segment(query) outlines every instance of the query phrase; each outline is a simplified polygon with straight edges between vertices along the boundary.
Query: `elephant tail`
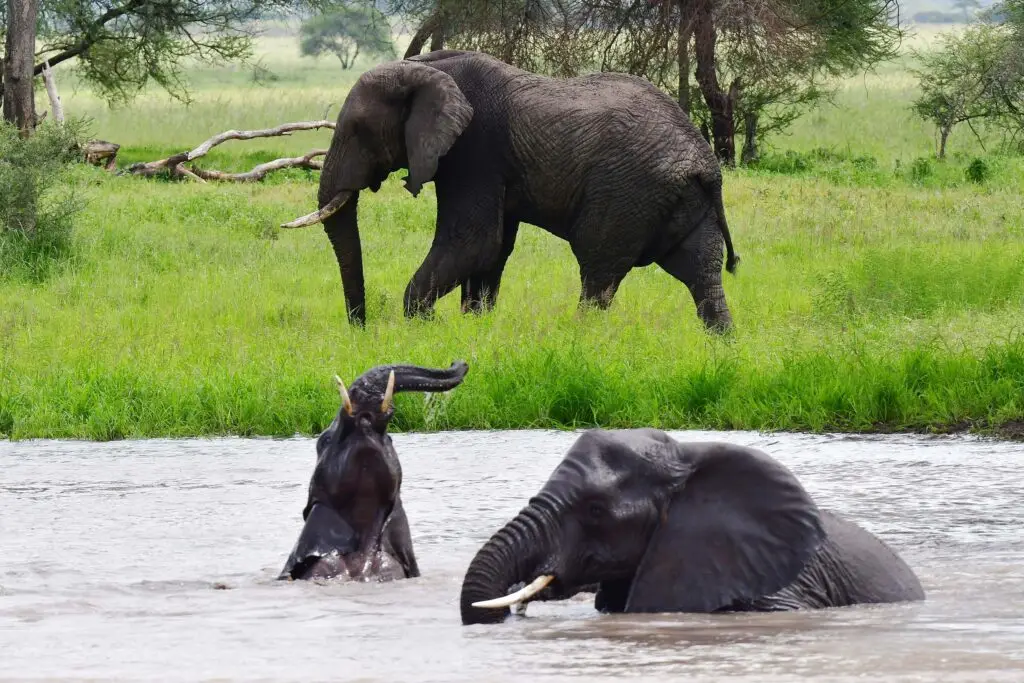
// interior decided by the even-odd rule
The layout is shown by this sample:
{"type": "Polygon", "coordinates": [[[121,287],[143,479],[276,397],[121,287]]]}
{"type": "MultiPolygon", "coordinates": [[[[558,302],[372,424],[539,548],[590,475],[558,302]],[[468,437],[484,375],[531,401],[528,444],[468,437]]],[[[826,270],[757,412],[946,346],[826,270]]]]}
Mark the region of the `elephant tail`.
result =
{"type": "Polygon", "coordinates": [[[728,224],[726,219],[723,200],[721,177],[720,175],[712,179],[702,179],[702,184],[705,190],[710,196],[718,221],[718,225],[723,237],[726,248],[726,261],[725,268],[729,273],[734,274],[741,259],[734,249],[728,224]]]}

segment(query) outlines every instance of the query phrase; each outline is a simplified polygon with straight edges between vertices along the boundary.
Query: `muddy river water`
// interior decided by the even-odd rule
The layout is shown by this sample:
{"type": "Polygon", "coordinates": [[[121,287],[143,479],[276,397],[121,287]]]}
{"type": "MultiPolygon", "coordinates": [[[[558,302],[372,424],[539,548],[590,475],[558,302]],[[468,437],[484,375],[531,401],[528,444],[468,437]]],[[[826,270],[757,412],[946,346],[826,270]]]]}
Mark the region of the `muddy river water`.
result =
{"type": "Polygon", "coordinates": [[[764,448],[792,469],[819,503],[859,521],[899,551],[919,575],[929,596],[924,603],[761,615],[600,615],[592,609],[592,596],[529,606],[528,615],[496,626],[462,627],[457,604],[463,572],[478,547],[537,491],[575,438],[571,433],[528,431],[394,435],[404,470],[403,496],[423,577],[389,584],[317,584],[274,581],[296,538],[315,453],[312,439],[155,440],[96,443],[37,441],[0,444],[0,680],[476,681],[599,680],[615,679],[711,681],[1024,681],[1024,445],[963,438],[810,436],[694,432],[673,434],[685,440],[725,439],[764,448]]]}

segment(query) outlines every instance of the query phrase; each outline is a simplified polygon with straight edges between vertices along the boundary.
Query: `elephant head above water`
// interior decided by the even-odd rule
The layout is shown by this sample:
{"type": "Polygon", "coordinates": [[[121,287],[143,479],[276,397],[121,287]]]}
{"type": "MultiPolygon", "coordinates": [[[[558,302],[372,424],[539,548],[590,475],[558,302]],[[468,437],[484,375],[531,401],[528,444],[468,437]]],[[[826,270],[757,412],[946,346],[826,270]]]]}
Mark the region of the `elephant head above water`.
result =
{"type": "Polygon", "coordinates": [[[430,315],[438,299],[461,286],[463,312],[481,312],[493,307],[521,222],[531,223],[569,242],[580,268],[580,305],[609,306],[621,282],[633,268],[657,264],[688,287],[701,319],[709,329],[726,330],[733,325],[721,279],[724,241],[726,270],[733,272],[738,262],[724,212],[721,169],[711,149],[677,103],[642,78],[605,72],[566,80],[529,73],[480,52],[442,50],[377,66],[361,75],[345,99],[320,176],[318,210],[283,226],[300,227],[322,223],[339,264],[349,322],[364,325],[366,300],[357,206],[362,189],[376,191],[391,172],[407,167],[406,187],[415,197],[427,181],[434,181],[437,200],[436,228],[430,251],[407,285],[404,297],[405,316],[430,315]]]}
{"type": "Polygon", "coordinates": [[[502,622],[510,608],[532,600],[558,600],[596,588],[595,609],[611,612],[668,612],[773,611],[924,599],[924,592],[914,572],[890,549],[866,530],[818,507],[789,470],[760,450],[723,443],[679,443],[658,430],[588,431],[579,438],[538,494],[479,550],[465,574],[460,599],[463,624],[502,622]],[[509,589],[524,583],[528,586],[506,596],[509,589]]]}
{"type": "Polygon", "coordinates": [[[333,422],[316,440],[317,459],[303,512],[304,525],[279,579],[346,578],[360,580],[386,580],[419,576],[408,523],[400,497],[402,474],[400,463],[387,429],[394,412],[393,394],[402,391],[445,392],[459,385],[468,371],[468,365],[460,360],[447,369],[433,369],[407,365],[379,366],[365,372],[347,390],[341,379],[336,377],[342,404],[333,422]]]}

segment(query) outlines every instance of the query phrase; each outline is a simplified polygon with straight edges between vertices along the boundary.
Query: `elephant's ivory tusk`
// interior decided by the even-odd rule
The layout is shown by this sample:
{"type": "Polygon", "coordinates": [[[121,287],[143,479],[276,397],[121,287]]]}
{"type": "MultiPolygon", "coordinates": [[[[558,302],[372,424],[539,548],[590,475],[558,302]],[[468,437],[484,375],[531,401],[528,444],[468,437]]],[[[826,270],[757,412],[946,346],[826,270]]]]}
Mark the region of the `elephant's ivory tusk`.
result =
{"type": "Polygon", "coordinates": [[[334,379],[335,379],[338,389],[346,414],[351,415],[352,413],[352,406],[350,398],[343,382],[339,376],[335,375],[334,379]]]}
{"type": "Polygon", "coordinates": [[[556,578],[552,575],[541,575],[528,585],[516,592],[503,597],[471,603],[473,607],[482,608],[496,608],[509,607],[528,599],[542,590],[556,578]]]}
{"type": "Polygon", "coordinates": [[[395,374],[393,370],[390,373],[388,382],[381,406],[381,412],[385,414],[390,407],[392,402],[395,383],[395,374]]]}
{"type": "Polygon", "coordinates": [[[281,225],[282,228],[295,228],[311,226],[328,218],[341,209],[353,194],[349,191],[342,190],[322,208],[312,213],[281,225]]]}

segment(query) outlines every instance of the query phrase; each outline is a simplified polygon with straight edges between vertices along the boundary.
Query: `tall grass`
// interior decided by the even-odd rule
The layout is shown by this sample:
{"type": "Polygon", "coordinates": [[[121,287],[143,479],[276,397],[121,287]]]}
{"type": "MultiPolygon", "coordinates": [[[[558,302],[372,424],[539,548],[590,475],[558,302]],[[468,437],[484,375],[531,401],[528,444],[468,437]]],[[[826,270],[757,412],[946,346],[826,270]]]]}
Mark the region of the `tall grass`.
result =
{"type": "MultiPolygon", "coordinates": [[[[738,275],[724,280],[737,331],[724,340],[704,333],[685,287],[654,266],[631,273],[609,311],[578,312],[579,272],[567,244],[534,227],[523,226],[505,275],[497,309],[485,316],[461,316],[456,293],[441,301],[435,321],[404,320],[401,292],[431,245],[435,207],[431,186],[416,200],[405,193],[396,177],[360,202],[370,321],[364,331],[347,326],[336,262],[322,230],[280,231],[277,224],[309,210],[316,198],[315,174],[288,171],[259,186],[173,184],[79,169],[74,182],[90,201],[77,232],[75,261],[43,283],[0,282],[0,434],[12,438],[312,434],[327,426],[338,406],[332,374],[349,379],[376,363],[409,362],[442,367],[461,357],[471,364],[465,384],[445,396],[400,395],[397,429],[557,427],[578,426],[869,431],[995,428],[1024,420],[1024,168],[1019,159],[989,155],[962,137],[964,157],[923,173],[910,170],[932,152],[930,132],[906,113],[907,81],[898,69],[853,82],[840,96],[840,108],[827,108],[800,122],[759,168],[727,173],[726,204],[735,243],[744,260],[738,275]],[[977,156],[993,169],[982,185],[965,179],[963,169],[977,156]]],[[[264,87],[242,71],[203,72],[188,110],[150,93],[126,110],[108,110],[84,91],[65,97],[68,112],[90,114],[97,136],[123,143],[124,161],[150,159],[194,145],[218,131],[321,117],[328,103],[338,104],[356,75],[285,54],[284,40],[264,42],[266,66],[285,75],[264,87]]],[[[299,133],[289,138],[227,143],[203,162],[210,167],[238,169],[326,144],[326,133],[299,133]]]]}

